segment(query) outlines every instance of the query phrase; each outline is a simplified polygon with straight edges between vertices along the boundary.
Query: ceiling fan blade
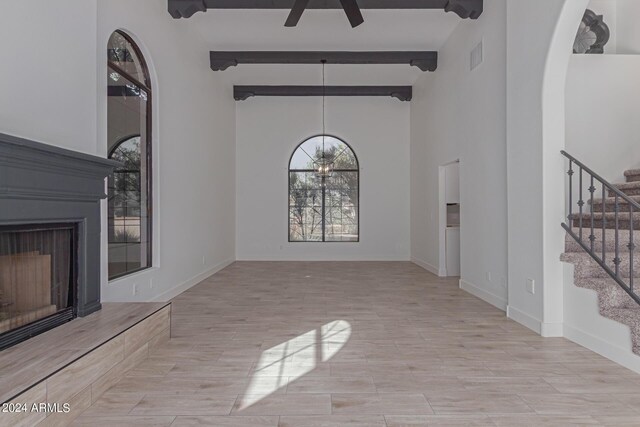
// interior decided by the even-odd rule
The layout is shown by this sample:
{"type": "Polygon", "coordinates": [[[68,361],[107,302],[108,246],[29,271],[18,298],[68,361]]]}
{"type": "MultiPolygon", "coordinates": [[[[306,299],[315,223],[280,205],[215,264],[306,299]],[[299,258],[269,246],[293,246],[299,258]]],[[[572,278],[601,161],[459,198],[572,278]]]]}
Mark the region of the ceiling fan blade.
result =
{"type": "Polygon", "coordinates": [[[296,0],[290,13],[285,23],[285,27],[296,27],[300,19],[310,0],[296,0]]]}
{"type": "Polygon", "coordinates": [[[364,22],[364,18],[363,17],[360,9],[357,3],[357,0],[340,0],[340,1],[352,27],[354,28],[358,26],[364,22]]]}

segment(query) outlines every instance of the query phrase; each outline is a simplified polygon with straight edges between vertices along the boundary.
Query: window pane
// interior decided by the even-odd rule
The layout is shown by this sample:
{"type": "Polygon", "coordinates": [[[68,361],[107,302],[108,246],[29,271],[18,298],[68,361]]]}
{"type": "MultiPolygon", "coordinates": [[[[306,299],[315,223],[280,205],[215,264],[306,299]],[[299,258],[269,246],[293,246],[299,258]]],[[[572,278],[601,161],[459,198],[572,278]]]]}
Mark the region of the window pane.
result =
{"type": "MultiPolygon", "coordinates": [[[[150,201],[149,166],[148,162],[150,145],[148,131],[150,94],[131,79],[113,68],[109,66],[107,79],[108,89],[107,114],[108,118],[107,137],[109,158],[119,162],[123,165],[116,169],[109,179],[108,194],[108,257],[110,279],[150,266],[150,235],[151,223],[149,205],[150,201]]],[[[141,61],[132,45],[120,33],[114,33],[109,41],[108,52],[110,62],[115,64],[134,79],[145,83],[149,82],[141,61]]]]}
{"type": "Polygon", "coordinates": [[[299,208],[290,208],[290,241],[322,241],[322,217],[321,208],[311,207],[303,207],[299,208]]]}
{"type": "Polygon", "coordinates": [[[358,216],[359,205],[358,197],[359,179],[358,164],[355,154],[347,144],[334,137],[326,136],[312,137],[300,145],[291,157],[289,184],[289,241],[359,241],[358,216]],[[314,160],[322,156],[323,150],[325,157],[333,161],[335,170],[331,176],[323,179],[314,172],[307,171],[314,168],[314,160]]]}
{"type": "MultiPolygon", "coordinates": [[[[324,136],[324,147],[325,157],[335,160],[335,169],[349,169],[358,170],[358,164],[355,155],[348,145],[336,138],[329,136],[324,136]]],[[[306,141],[297,148],[292,157],[290,165],[290,170],[302,170],[314,168],[314,160],[320,157],[323,151],[323,136],[317,136],[306,141]]]]}
{"type": "Polygon", "coordinates": [[[142,61],[133,45],[119,32],[114,32],[111,36],[108,42],[108,60],[121,69],[133,78],[142,83],[149,86],[145,68],[142,61]]]}

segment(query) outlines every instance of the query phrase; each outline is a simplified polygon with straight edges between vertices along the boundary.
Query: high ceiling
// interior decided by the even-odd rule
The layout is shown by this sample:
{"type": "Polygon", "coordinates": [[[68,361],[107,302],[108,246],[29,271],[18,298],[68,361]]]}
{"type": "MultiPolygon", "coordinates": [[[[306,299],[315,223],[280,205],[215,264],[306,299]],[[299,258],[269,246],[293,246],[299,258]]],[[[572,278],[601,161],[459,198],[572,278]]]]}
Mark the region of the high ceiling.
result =
{"type": "MultiPolygon", "coordinates": [[[[362,10],[366,22],[355,29],[351,28],[342,10],[306,10],[297,28],[285,28],[284,23],[290,11],[281,9],[263,10],[234,10],[222,9],[198,13],[183,22],[196,30],[206,42],[211,50],[346,50],[358,51],[373,50],[440,50],[457,25],[472,25],[474,21],[464,20],[453,13],[447,13],[442,10],[362,10]]],[[[301,84],[321,84],[321,69],[319,65],[241,65],[221,72],[235,84],[301,84]]],[[[423,72],[407,65],[327,65],[327,84],[381,84],[390,85],[413,84],[423,72]]]]}

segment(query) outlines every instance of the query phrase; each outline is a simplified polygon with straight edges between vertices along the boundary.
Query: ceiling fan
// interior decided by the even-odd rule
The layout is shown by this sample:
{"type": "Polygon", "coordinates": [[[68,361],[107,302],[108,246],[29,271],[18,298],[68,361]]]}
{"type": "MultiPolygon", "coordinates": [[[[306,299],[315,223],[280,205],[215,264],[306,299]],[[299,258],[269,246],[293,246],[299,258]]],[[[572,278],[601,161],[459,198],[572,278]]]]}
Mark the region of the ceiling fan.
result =
{"type": "MultiPolygon", "coordinates": [[[[340,1],[352,27],[354,28],[365,22],[356,0],[340,0],[340,1]]],[[[295,0],[293,7],[285,23],[285,27],[296,27],[304,11],[307,7],[310,0],[295,0]]]]}

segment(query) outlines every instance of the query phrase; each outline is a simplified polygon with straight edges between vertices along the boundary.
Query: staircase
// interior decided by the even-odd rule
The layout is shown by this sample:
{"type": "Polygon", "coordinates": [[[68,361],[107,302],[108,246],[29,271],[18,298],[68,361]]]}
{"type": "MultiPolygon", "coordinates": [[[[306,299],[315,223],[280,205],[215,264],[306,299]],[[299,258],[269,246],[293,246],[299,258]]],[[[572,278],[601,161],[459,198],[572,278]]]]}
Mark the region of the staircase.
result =
{"type": "Polygon", "coordinates": [[[597,292],[599,312],[604,317],[629,326],[631,333],[633,352],[640,356],[640,293],[636,294],[636,286],[640,288],[640,251],[635,251],[636,247],[640,249],[640,170],[629,170],[624,173],[627,182],[620,184],[610,184],[567,153],[562,152],[569,160],[569,210],[568,221],[563,226],[567,232],[565,240],[565,251],[560,260],[574,265],[574,285],[597,292]]]}

